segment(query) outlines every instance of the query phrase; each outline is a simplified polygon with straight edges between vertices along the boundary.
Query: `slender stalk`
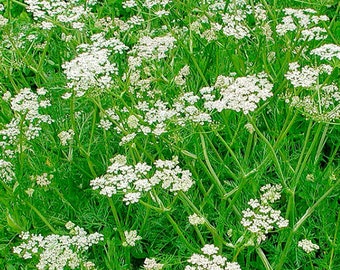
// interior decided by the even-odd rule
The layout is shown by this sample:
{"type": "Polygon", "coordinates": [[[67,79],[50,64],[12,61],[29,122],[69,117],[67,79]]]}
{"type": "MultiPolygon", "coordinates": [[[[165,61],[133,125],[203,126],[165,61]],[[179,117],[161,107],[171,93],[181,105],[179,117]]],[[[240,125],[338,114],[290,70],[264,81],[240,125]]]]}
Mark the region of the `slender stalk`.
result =
{"type": "Polygon", "coordinates": [[[122,241],[124,241],[125,238],[123,230],[119,216],[117,210],[111,197],[108,198],[108,199],[112,214],[113,214],[114,219],[117,226],[117,229],[120,235],[122,241]]]}
{"type": "Polygon", "coordinates": [[[321,202],[327,198],[330,194],[340,183],[340,179],[326,191],[323,196],[320,197],[314,205],[307,209],[305,213],[294,226],[289,235],[286,241],[285,247],[284,248],[279,259],[278,263],[275,267],[274,269],[277,270],[281,270],[287,257],[288,252],[295,234],[302,225],[306,220],[315,210],[321,203],[321,202]]]}
{"type": "Polygon", "coordinates": [[[186,195],[186,194],[180,191],[179,194],[179,198],[186,204],[191,208],[191,210],[199,216],[204,218],[205,221],[204,224],[213,236],[215,240],[219,243],[222,243],[226,245],[229,244],[224,241],[223,237],[220,236],[215,227],[213,227],[210,223],[204,216],[201,212],[192,202],[186,195]]]}
{"type": "Polygon", "coordinates": [[[223,186],[220,181],[211,164],[207,153],[207,150],[204,138],[202,134],[200,133],[201,144],[205,161],[206,164],[212,177],[211,178],[218,191],[221,196],[222,198],[226,192],[225,191],[223,186]]]}
{"type": "Polygon", "coordinates": [[[150,209],[154,210],[159,213],[161,213],[166,212],[171,210],[171,209],[163,207],[157,207],[145,202],[141,200],[139,200],[139,204],[140,203],[148,209],[150,209]]]}
{"type": "Polygon", "coordinates": [[[23,201],[36,213],[49,229],[55,234],[57,234],[57,232],[54,228],[48,221],[41,213],[38,209],[29,202],[25,200],[23,201]]]}
{"type": "Polygon", "coordinates": [[[276,152],[271,144],[258,128],[253,120],[249,115],[248,118],[249,121],[253,126],[257,134],[263,141],[266,144],[270,151],[275,164],[278,171],[278,174],[284,187],[287,187],[285,177],[284,177],[280,163],[276,154],[276,152]]]}
{"type": "Polygon", "coordinates": [[[259,246],[258,248],[257,246],[256,251],[260,258],[263,263],[264,267],[265,265],[266,270],[273,270],[273,269],[268,260],[262,249],[259,246]]]}
{"type": "Polygon", "coordinates": [[[214,133],[214,134],[220,139],[223,144],[227,149],[240,170],[243,176],[245,173],[241,164],[236,156],[236,155],[233,150],[232,150],[228,144],[221,136],[216,130],[214,133]]]}
{"type": "Polygon", "coordinates": [[[192,246],[186,238],[178,225],[168,212],[164,212],[164,214],[175,230],[179,236],[183,241],[186,244],[187,248],[193,252],[198,252],[198,250],[192,246]]]}
{"type": "Polygon", "coordinates": [[[340,224],[340,210],[338,213],[337,221],[336,225],[333,239],[332,244],[332,248],[330,253],[330,257],[329,266],[328,270],[332,270],[333,268],[333,260],[335,256],[335,252],[337,237],[338,232],[340,224]]]}

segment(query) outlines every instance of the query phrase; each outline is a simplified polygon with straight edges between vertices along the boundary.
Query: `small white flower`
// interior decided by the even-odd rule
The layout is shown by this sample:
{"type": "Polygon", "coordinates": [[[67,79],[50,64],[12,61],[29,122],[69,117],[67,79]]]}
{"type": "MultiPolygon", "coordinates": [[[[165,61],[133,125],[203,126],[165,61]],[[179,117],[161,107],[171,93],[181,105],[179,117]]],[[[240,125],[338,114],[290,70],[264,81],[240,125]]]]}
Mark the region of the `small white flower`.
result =
{"type": "Polygon", "coordinates": [[[247,123],[246,125],[245,123],[245,127],[250,134],[253,134],[255,130],[253,125],[251,123],[247,123]]]}
{"type": "Polygon", "coordinates": [[[314,251],[319,249],[319,246],[313,243],[310,240],[304,239],[298,242],[298,246],[302,248],[306,253],[310,253],[314,251]]]}
{"type": "Polygon", "coordinates": [[[160,270],[162,269],[164,265],[160,263],[157,263],[155,259],[154,258],[148,259],[150,258],[146,258],[144,262],[143,266],[145,270],[160,270]]]}
{"type": "Polygon", "coordinates": [[[36,257],[40,260],[36,266],[38,269],[54,269],[57,265],[59,270],[67,268],[74,269],[79,267],[83,262],[83,253],[87,251],[91,246],[103,240],[103,235],[98,233],[89,234],[82,228],[77,226],[73,228],[71,235],[60,235],[52,234],[45,237],[35,234],[31,234],[28,232],[22,232],[19,237],[24,241],[18,246],[13,248],[13,252],[25,259],[36,257]]]}
{"type": "Polygon", "coordinates": [[[70,98],[72,95],[72,93],[70,92],[66,92],[68,93],[64,93],[61,97],[61,98],[66,100],[70,98]]]}
{"type": "Polygon", "coordinates": [[[207,244],[201,249],[203,253],[203,255],[194,253],[188,260],[188,262],[192,265],[187,265],[184,270],[192,270],[203,269],[210,270],[214,269],[219,270],[225,269],[223,270],[241,270],[241,269],[238,263],[233,263],[227,262],[227,258],[220,256],[222,255],[215,255],[217,254],[219,249],[216,246],[207,244]]]}
{"type": "Polygon", "coordinates": [[[58,134],[58,136],[60,140],[62,145],[64,146],[68,144],[68,142],[72,140],[75,134],[73,130],[71,129],[67,130],[69,131],[63,131],[58,134]]]}
{"type": "Polygon", "coordinates": [[[339,46],[335,44],[325,44],[320,47],[312,50],[311,53],[312,55],[316,55],[320,57],[320,59],[323,59],[330,60],[333,58],[335,58],[340,59],[340,46],[339,46]]]}
{"type": "Polygon", "coordinates": [[[138,241],[142,239],[142,237],[138,235],[136,230],[131,230],[133,231],[124,231],[125,241],[124,243],[123,241],[123,246],[127,247],[128,246],[135,246],[137,240],[138,241]]]}
{"type": "Polygon", "coordinates": [[[8,91],[6,91],[3,95],[2,99],[5,101],[9,101],[11,97],[11,93],[8,91]]]}
{"type": "Polygon", "coordinates": [[[206,255],[210,255],[217,254],[218,250],[219,250],[216,246],[208,244],[205,245],[205,246],[201,248],[201,251],[206,255]]]}
{"type": "Polygon", "coordinates": [[[73,222],[69,221],[65,224],[66,229],[70,230],[74,228],[75,226],[75,224],[73,222]]]}
{"type": "Polygon", "coordinates": [[[196,226],[202,224],[206,223],[205,222],[205,219],[204,218],[199,216],[195,213],[193,214],[188,217],[189,221],[190,224],[196,226]]]}

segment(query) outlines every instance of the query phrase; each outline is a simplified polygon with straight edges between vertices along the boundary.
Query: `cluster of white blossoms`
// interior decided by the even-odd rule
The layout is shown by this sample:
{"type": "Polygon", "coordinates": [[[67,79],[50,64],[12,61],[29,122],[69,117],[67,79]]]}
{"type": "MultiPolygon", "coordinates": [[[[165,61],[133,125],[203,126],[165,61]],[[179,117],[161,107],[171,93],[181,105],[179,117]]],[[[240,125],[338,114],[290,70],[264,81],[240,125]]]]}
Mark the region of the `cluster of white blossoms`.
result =
{"type": "Polygon", "coordinates": [[[60,0],[53,1],[43,0],[25,0],[26,7],[27,11],[33,14],[34,20],[40,21],[42,29],[52,29],[55,25],[55,21],[59,23],[64,23],[70,25],[72,28],[81,30],[84,26],[83,19],[90,15],[90,7],[96,3],[96,0],[91,0],[86,2],[86,5],[83,1],[75,0],[70,1],[60,0]]]}
{"type": "Polygon", "coordinates": [[[137,57],[136,61],[141,61],[138,59],[149,60],[158,60],[163,59],[167,57],[167,52],[174,48],[176,40],[172,35],[168,34],[164,36],[155,37],[153,38],[149,36],[145,36],[141,37],[137,43],[128,53],[137,57]]]}
{"type": "Polygon", "coordinates": [[[208,10],[207,15],[199,16],[195,21],[191,23],[190,28],[191,30],[209,42],[215,40],[220,36],[234,37],[236,39],[242,39],[250,36],[250,28],[247,21],[247,16],[252,15],[256,22],[256,26],[261,26],[267,17],[266,12],[262,4],[248,5],[246,1],[240,0],[238,1],[232,1],[227,5],[225,1],[208,1],[208,10]]]}
{"type": "Polygon", "coordinates": [[[319,249],[319,246],[313,243],[309,240],[305,239],[302,240],[298,242],[298,247],[301,247],[306,253],[310,253],[314,251],[319,249]]]}
{"type": "Polygon", "coordinates": [[[336,85],[332,84],[319,87],[313,87],[308,96],[307,92],[305,96],[297,96],[293,95],[285,97],[285,101],[291,106],[299,110],[304,115],[308,118],[311,118],[317,121],[326,122],[332,122],[336,121],[340,119],[340,112],[339,108],[340,100],[340,93],[339,89],[336,85]]]}
{"type": "Polygon", "coordinates": [[[121,244],[126,247],[131,246],[131,247],[136,245],[136,241],[138,241],[142,239],[142,237],[138,235],[136,230],[131,230],[133,231],[124,231],[125,241],[121,244]]]}
{"type": "Polygon", "coordinates": [[[270,204],[271,204],[280,199],[281,195],[281,191],[282,187],[278,184],[273,186],[269,184],[264,186],[260,189],[262,193],[260,200],[256,199],[252,199],[247,203],[252,207],[242,211],[243,215],[241,222],[242,225],[255,236],[258,244],[266,239],[266,234],[275,228],[275,226],[279,228],[283,228],[288,226],[288,220],[287,220],[280,216],[281,211],[277,210],[274,210],[270,204]]]}
{"type": "Polygon", "coordinates": [[[227,262],[227,258],[224,257],[220,255],[217,255],[219,250],[216,246],[208,244],[201,249],[201,250],[203,254],[198,254],[194,253],[187,261],[191,264],[185,267],[185,270],[213,270],[211,269],[218,270],[241,270],[241,269],[240,265],[236,262],[227,262]]]}
{"type": "Polygon", "coordinates": [[[159,263],[158,264],[154,258],[146,258],[144,262],[143,267],[146,270],[161,270],[163,268],[164,264],[159,263]]]}
{"type": "Polygon", "coordinates": [[[296,91],[292,91],[292,93],[286,93],[283,97],[288,104],[302,112],[304,115],[317,121],[328,122],[333,122],[340,119],[340,112],[338,108],[340,103],[340,92],[338,87],[335,83],[330,84],[326,84],[323,74],[327,75],[331,75],[333,71],[333,67],[327,64],[323,64],[313,67],[308,65],[301,67],[297,62],[289,63],[289,71],[284,75],[294,87],[303,88],[296,95],[296,91]]]}
{"type": "Polygon", "coordinates": [[[265,100],[273,95],[272,92],[273,84],[268,81],[267,76],[264,72],[254,75],[249,75],[245,77],[240,77],[236,78],[219,75],[214,86],[215,87],[205,87],[200,90],[200,92],[204,101],[204,106],[208,111],[215,110],[219,112],[227,109],[237,111],[237,112],[241,111],[245,114],[255,110],[260,100],[265,100]]]}
{"type": "Polygon", "coordinates": [[[201,110],[199,105],[200,97],[191,92],[187,92],[177,97],[172,105],[159,99],[139,101],[133,108],[134,114],[130,114],[129,110],[125,108],[121,109],[117,108],[111,108],[105,111],[105,115],[101,118],[99,126],[107,130],[113,125],[115,125],[114,129],[119,133],[123,130],[129,132],[121,138],[120,146],[126,144],[133,140],[138,134],[147,135],[151,134],[157,137],[169,131],[171,131],[174,126],[184,126],[188,123],[192,123],[202,125],[213,122],[212,121],[210,114],[201,110]],[[119,110],[120,117],[117,115],[119,110]]]}
{"type": "Polygon", "coordinates": [[[50,115],[40,113],[40,110],[51,106],[50,101],[43,96],[48,92],[43,88],[39,88],[34,92],[28,88],[23,88],[13,97],[6,97],[10,104],[9,105],[14,114],[14,115],[10,122],[5,125],[3,129],[0,130],[0,136],[2,139],[0,142],[0,147],[3,148],[3,154],[9,157],[13,157],[14,153],[25,149],[22,144],[20,149],[18,149],[19,145],[19,137],[24,138],[27,140],[31,140],[39,136],[42,129],[41,125],[44,123],[51,124],[53,120],[50,115]]]}
{"type": "MultiPolygon", "coordinates": [[[[111,87],[113,83],[112,79],[112,75],[117,74],[118,70],[116,63],[110,63],[109,57],[113,54],[111,53],[121,54],[129,48],[116,38],[104,39],[104,33],[91,35],[92,44],[82,44],[77,47],[77,49],[80,53],[77,57],[70,61],[63,64],[62,67],[68,80],[67,87],[75,91],[77,97],[79,97],[84,95],[86,91],[92,88],[98,88],[101,90],[111,87]]],[[[66,96],[70,98],[70,95],[66,96]]]]}
{"type": "Polygon", "coordinates": [[[192,179],[192,173],[188,170],[184,170],[178,166],[179,162],[177,156],[173,156],[172,160],[156,160],[154,163],[156,170],[154,174],[150,180],[153,183],[161,183],[162,189],[168,189],[176,194],[176,192],[181,191],[185,192],[189,190],[194,183],[192,179]]]}
{"type": "Polygon", "coordinates": [[[61,145],[65,146],[66,144],[67,146],[68,142],[72,141],[73,138],[75,134],[73,130],[71,129],[70,129],[66,131],[61,131],[58,135],[59,138],[61,142],[61,145]]]}
{"type": "Polygon", "coordinates": [[[138,6],[138,4],[142,7],[147,8],[149,11],[150,12],[154,13],[157,17],[161,17],[165,15],[169,15],[170,14],[169,10],[166,10],[166,6],[173,1],[171,0],[147,0],[139,2],[140,1],[130,0],[126,0],[122,2],[122,7],[126,9],[127,8],[133,8],[138,6]]]}
{"type": "MultiPolygon", "coordinates": [[[[0,15],[0,27],[1,27],[5,26],[8,22],[8,19],[6,18],[1,14],[0,15]]],[[[5,9],[3,4],[0,4],[0,12],[3,12],[4,10],[5,9]]]]}
{"type": "Polygon", "coordinates": [[[118,155],[112,159],[112,163],[108,168],[104,175],[91,180],[90,184],[94,190],[100,189],[100,194],[110,197],[118,192],[124,194],[123,200],[127,205],[138,202],[144,192],[147,192],[151,190],[153,186],[160,184],[165,189],[169,189],[171,192],[186,191],[194,184],[190,171],[181,169],[178,165],[178,160],[176,156],[171,160],[155,160],[154,165],[155,170],[154,170],[153,176],[151,172],[153,168],[145,163],[138,163],[135,165],[128,165],[126,157],[122,155],[118,155]]]}
{"type": "Polygon", "coordinates": [[[325,15],[320,16],[314,15],[318,12],[312,9],[301,9],[285,8],[284,11],[285,15],[282,19],[281,18],[282,22],[276,26],[276,31],[279,36],[283,36],[289,32],[301,31],[299,38],[299,40],[307,41],[316,40],[321,40],[327,38],[327,30],[324,28],[317,25],[321,22],[329,21],[329,18],[325,15]]]}
{"type": "Polygon", "coordinates": [[[89,262],[84,260],[84,253],[92,246],[103,240],[103,235],[98,233],[88,234],[84,229],[77,226],[71,222],[68,222],[65,227],[70,230],[69,235],[60,235],[52,234],[45,237],[41,235],[33,234],[26,232],[21,232],[20,237],[24,242],[13,248],[13,252],[25,259],[27,259],[39,257],[39,262],[36,266],[38,270],[51,269],[49,270],[60,269],[67,267],[74,269],[78,267],[89,265],[89,262]]]}
{"type": "Polygon", "coordinates": [[[189,221],[190,224],[195,226],[200,225],[205,223],[205,218],[197,215],[195,212],[194,214],[193,214],[188,217],[189,221]]]}
{"type": "Polygon", "coordinates": [[[8,183],[14,180],[15,176],[13,169],[13,167],[12,163],[2,159],[0,159],[0,180],[6,183],[8,183]]]}
{"type": "Polygon", "coordinates": [[[190,73],[190,67],[187,65],[185,65],[179,72],[177,76],[175,76],[174,81],[176,85],[181,86],[185,85],[186,83],[186,78],[190,73]]]}
{"type": "Polygon", "coordinates": [[[293,63],[289,63],[289,70],[285,75],[285,76],[290,82],[294,87],[310,87],[317,84],[320,74],[324,73],[328,74],[328,75],[332,73],[333,69],[330,65],[323,64],[319,66],[315,67],[313,67],[306,65],[302,67],[297,63],[299,62],[291,62],[293,63]]]}
{"type": "Polygon", "coordinates": [[[311,50],[310,54],[319,56],[321,60],[327,59],[325,60],[331,60],[334,58],[340,59],[340,46],[339,46],[335,44],[325,44],[321,46],[312,50],[311,50]]]}
{"type": "Polygon", "coordinates": [[[49,186],[47,185],[51,184],[51,180],[52,180],[54,176],[51,174],[44,173],[40,175],[34,175],[30,176],[30,179],[35,182],[36,182],[36,184],[42,187],[49,186]]]}

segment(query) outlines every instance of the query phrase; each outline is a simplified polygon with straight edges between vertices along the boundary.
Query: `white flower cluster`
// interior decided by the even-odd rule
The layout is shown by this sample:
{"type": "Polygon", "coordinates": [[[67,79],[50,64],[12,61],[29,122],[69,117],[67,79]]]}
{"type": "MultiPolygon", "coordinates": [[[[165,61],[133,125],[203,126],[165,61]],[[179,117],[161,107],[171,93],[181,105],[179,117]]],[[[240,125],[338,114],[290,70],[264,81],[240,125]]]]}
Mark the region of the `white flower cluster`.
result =
{"type": "Polygon", "coordinates": [[[293,63],[289,63],[289,70],[285,75],[285,76],[291,83],[294,87],[310,87],[316,84],[317,84],[318,80],[320,74],[324,73],[331,74],[333,70],[333,69],[330,65],[326,65],[324,64],[317,67],[312,67],[307,65],[302,67],[297,63],[299,62],[291,62],[293,63]]]}
{"type": "Polygon", "coordinates": [[[99,126],[107,130],[111,127],[114,122],[117,126],[115,128],[119,134],[122,130],[129,131],[129,134],[125,134],[121,140],[120,145],[123,145],[133,140],[137,134],[141,134],[145,135],[152,134],[158,137],[170,130],[169,126],[173,127],[173,125],[185,126],[189,122],[196,123],[202,125],[213,122],[212,121],[210,114],[202,111],[199,107],[198,103],[200,100],[199,96],[195,95],[191,92],[187,92],[178,97],[171,106],[167,103],[159,99],[147,101],[139,101],[134,108],[134,114],[119,117],[115,111],[115,110],[120,111],[121,114],[127,111],[126,109],[120,110],[117,108],[112,108],[105,111],[105,114],[100,121],[99,126]]]}
{"type": "Polygon", "coordinates": [[[2,159],[0,159],[0,180],[6,183],[8,183],[14,180],[15,176],[13,169],[13,167],[12,163],[9,162],[2,159]]]}
{"type": "MultiPolygon", "coordinates": [[[[144,7],[150,10],[148,11],[151,12],[151,11],[158,17],[160,17],[164,15],[169,15],[170,13],[169,11],[164,8],[168,5],[168,4],[172,2],[172,0],[146,0],[141,2],[141,7],[144,7]]],[[[139,6],[135,0],[124,0],[122,4],[123,8],[131,8],[139,6]]]]}
{"type": "Polygon", "coordinates": [[[276,31],[279,36],[283,36],[289,32],[292,32],[300,30],[301,31],[301,35],[299,39],[304,41],[319,40],[325,39],[327,36],[327,31],[322,27],[316,25],[321,22],[329,21],[329,18],[325,15],[319,16],[315,15],[316,11],[312,9],[301,9],[285,8],[284,11],[285,15],[282,19],[282,22],[276,26],[276,31]]]}
{"type": "Polygon", "coordinates": [[[103,115],[98,126],[106,130],[109,130],[113,123],[113,122],[118,121],[120,121],[120,117],[116,114],[115,109],[111,108],[112,109],[108,109],[103,112],[103,115]]]}
{"type": "MultiPolygon", "coordinates": [[[[140,38],[137,44],[133,47],[129,53],[129,54],[133,55],[137,55],[137,59],[152,60],[158,60],[166,58],[166,53],[175,47],[175,43],[176,39],[172,36],[168,34],[164,36],[155,37],[153,38],[149,36],[144,36],[140,38]]],[[[137,61],[142,61],[140,60],[134,60],[137,61]]]]}
{"type": "Polygon", "coordinates": [[[36,175],[30,176],[30,178],[31,180],[36,182],[37,184],[38,185],[42,187],[49,186],[47,185],[51,184],[51,180],[52,180],[54,176],[52,174],[48,175],[47,173],[43,173],[42,175],[36,175]]]}
{"type": "Polygon", "coordinates": [[[52,234],[45,237],[41,235],[33,234],[26,232],[21,232],[20,237],[25,242],[13,248],[13,252],[25,259],[28,259],[39,256],[39,263],[35,266],[40,270],[49,269],[49,270],[69,268],[74,269],[88,263],[83,259],[84,253],[87,250],[93,245],[103,240],[103,235],[98,233],[88,234],[84,229],[69,222],[68,227],[70,235],[60,235],[52,234]]]}
{"type": "Polygon", "coordinates": [[[273,95],[271,91],[274,85],[268,81],[267,76],[264,72],[254,75],[249,75],[245,77],[238,77],[238,78],[222,76],[223,75],[218,76],[214,87],[205,87],[200,90],[200,92],[204,101],[204,107],[210,111],[213,110],[221,111],[227,109],[233,110],[238,112],[241,111],[245,114],[255,110],[260,100],[265,100],[273,95]]]}
{"type": "Polygon", "coordinates": [[[136,241],[138,241],[142,239],[142,237],[138,235],[136,230],[131,230],[133,231],[124,231],[125,240],[122,245],[126,247],[130,246],[134,246],[136,245],[136,241]]]}
{"type": "Polygon", "coordinates": [[[178,157],[174,156],[172,160],[157,160],[154,164],[156,168],[156,171],[150,180],[153,183],[162,183],[162,188],[167,189],[175,193],[179,191],[187,192],[194,183],[192,179],[192,175],[190,171],[181,169],[178,165],[179,164],[178,157]]]}
{"type": "Polygon", "coordinates": [[[217,40],[219,34],[229,37],[233,37],[237,39],[241,39],[250,36],[250,28],[247,24],[247,17],[251,14],[253,15],[257,26],[262,24],[267,19],[266,11],[262,4],[251,5],[247,5],[246,1],[231,1],[227,6],[225,1],[208,1],[208,11],[207,16],[204,15],[197,18],[190,26],[191,30],[209,42],[213,40],[217,40]]]}
{"type": "Polygon", "coordinates": [[[333,67],[327,64],[323,64],[313,67],[307,65],[302,67],[297,62],[289,63],[289,71],[284,75],[294,87],[298,87],[305,88],[299,91],[299,95],[286,93],[283,97],[289,105],[296,108],[309,118],[311,118],[317,121],[328,122],[333,122],[340,119],[340,113],[339,109],[340,103],[340,92],[338,86],[334,84],[326,84],[322,74],[331,75],[333,71],[333,67]]]}
{"type": "Polygon", "coordinates": [[[121,155],[117,155],[116,157],[112,159],[112,164],[108,168],[105,175],[98,177],[93,180],[91,180],[90,184],[94,190],[100,189],[100,194],[110,197],[115,194],[119,191],[124,193],[123,201],[127,204],[134,203],[138,202],[143,192],[149,191],[153,185],[147,177],[148,173],[153,168],[145,163],[137,163],[135,166],[131,165],[127,165],[127,160],[125,156],[121,155]]]}
{"type": "Polygon", "coordinates": [[[85,92],[91,88],[108,89],[112,84],[112,75],[117,74],[118,70],[116,63],[110,63],[109,58],[113,52],[116,53],[121,54],[129,48],[116,38],[104,39],[104,33],[99,34],[96,34],[91,37],[92,44],[80,44],[77,48],[81,53],[75,58],[69,62],[65,62],[62,67],[69,82],[68,81],[67,87],[74,90],[77,96],[79,97],[85,94],[85,92]]]}
{"type": "MultiPolygon", "coordinates": [[[[8,19],[6,18],[1,14],[0,15],[0,27],[1,27],[5,26],[8,22],[8,19]]],[[[4,5],[2,4],[0,4],[0,12],[4,11],[4,5]]]]}
{"type": "Polygon", "coordinates": [[[201,249],[203,255],[194,253],[188,261],[191,265],[187,265],[184,270],[237,270],[241,270],[240,265],[236,262],[227,262],[226,258],[222,256],[217,254],[219,250],[216,246],[208,244],[201,249]]]}
{"type": "Polygon", "coordinates": [[[190,69],[188,65],[185,65],[179,72],[177,76],[175,76],[174,81],[176,85],[181,86],[185,85],[186,83],[186,78],[190,73],[190,69]]]}
{"type": "Polygon", "coordinates": [[[10,106],[15,115],[10,122],[4,126],[4,127],[0,132],[2,139],[0,142],[0,147],[3,148],[3,154],[8,157],[13,157],[15,151],[26,150],[21,144],[22,149],[18,149],[19,143],[19,138],[20,134],[27,140],[31,140],[39,136],[41,129],[42,131],[41,125],[44,123],[51,124],[53,121],[49,115],[40,113],[39,110],[51,106],[50,101],[42,96],[46,95],[46,90],[42,88],[38,89],[36,93],[29,88],[25,88],[20,90],[18,94],[11,98],[9,96],[10,106]]]}
{"type": "Polygon", "coordinates": [[[87,1],[85,5],[82,1],[76,0],[69,1],[59,0],[50,1],[46,0],[25,0],[26,6],[27,11],[32,13],[35,20],[42,20],[41,25],[43,29],[50,29],[54,27],[53,20],[55,20],[60,23],[65,23],[69,24],[72,28],[81,30],[84,27],[83,18],[88,16],[90,13],[89,7],[97,2],[95,0],[87,1]]]}
{"type": "Polygon", "coordinates": [[[247,203],[252,207],[242,211],[243,217],[241,223],[246,229],[255,235],[258,244],[266,239],[266,235],[269,231],[273,230],[275,225],[279,228],[283,228],[288,226],[288,220],[286,220],[280,216],[281,211],[277,210],[274,210],[270,204],[271,204],[280,199],[281,195],[281,191],[282,187],[279,185],[272,186],[269,184],[260,188],[262,193],[260,200],[256,199],[252,199],[247,203]]]}
{"type": "Polygon", "coordinates": [[[31,122],[36,122],[40,123],[43,122],[49,124],[53,122],[49,115],[44,115],[39,113],[39,108],[45,108],[51,106],[50,100],[40,98],[46,94],[46,90],[42,88],[37,89],[37,93],[32,92],[30,88],[25,88],[21,89],[19,93],[11,99],[11,109],[18,114],[25,115],[25,120],[31,122]]]}
{"type": "Polygon", "coordinates": [[[122,6],[125,10],[127,8],[132,8],[137,6],[137,4],[135,0],[126,0],[122,2],[122,6]]]}
{"type": "Polygon", "coordinates": [[[335,44],[325,44],[321,46],[312,50],[310,53],[311,55],[315,55],[319,56],[323,61],[323,59],[330,60],[334,58],[340,59],[340,46],[339,46],[335,44]]]}
{"type": "Polygon", "coordinates": [[[246,25],[246,20],[247,12],[245,4],[242,0],[241,2],[232,2],[228,5],[227,10],[227,12],[221,15],[222,17],[223,24],[221,29],[226,36],[230,37],[234,37],[237,39],[242,39],[251,35],[246,25]]]}
{"type": "Polygon", "coordinates": [[[148,7],[146,8],[150,9],[156,6],[162,6],[163,8],[168,4],[172,2],[172,0],[145,0],[143,4],[143,6],[148,7]]]}
{"type": "Polygon", "coordinates": [[[146,270],[161,270],[163,268],[164,264],[159,263],[158,264],[154,258],[146,258],[144,262],[143,267],[146,270]]]}
{"type": "Polygon", "coordinates": [[[203,217],[199,216],[195,213],[193,214],[188,217],[189,221],[190,224],[195,226],[200,225],[205,223],[205,219],[203,217]]]}
{"type": "Polygon", "coordinates": [[[305,239],[302,240],[298,242],[298,247],[301,247],[306,253],[310,253],[314,251],[319,249],[319,246],[313,243],[309,240],[305,239]]]}
{"type": "Polygon", "coordinates": [[[340,119],[340,112],[339,108],[340,104],[340,93],[339,89],[336,85],[333,84],[329,85],[325,85],[321,87],[317,86],[311,88],[310,94],[303,92],[302,93],[306,95],[300,97],[294,95],[285,97],[286,102],[291,106],[301,111],[304,115],[317,121],[326,122],[333,122],[340,119]],[[317,93],[317,95],[314,94],[317,93]]]}
{"type": "Polygon", "coordinates": [[[187,170],[182,170],[178,165],[178,160],[176,156],[171,160],[157,160],[154,164],[156,170],[150,178],[152,167],[144,163],[138,163],[135,165],[128,165],[126,157],[122,155],[118,155],[112,159],[112,163],[108,168],[106,174],[91,180],[90,184],[94,190],[100,189],[100,194],[110,197],[118,192],[122,192],[124,195],[123,201],[128,205],[132,203],[137,203],[141,197],[143,192],[147,192],[151,190],[152,187],[162,182],[161,188],[168,189],[172,192],[183,191],[187,191],[193,184],[191,173],[187,170]]]}
{"type": "Polygon", "coordinates": [[[62,145],[64,146],[68,144],[68,142],[72,140],[74,135],[75,135],[74,131],[71,129],[67,130],[69,131],[61,131],[58,135],[59,138],[61,142],[61,146],[62,145]]]}

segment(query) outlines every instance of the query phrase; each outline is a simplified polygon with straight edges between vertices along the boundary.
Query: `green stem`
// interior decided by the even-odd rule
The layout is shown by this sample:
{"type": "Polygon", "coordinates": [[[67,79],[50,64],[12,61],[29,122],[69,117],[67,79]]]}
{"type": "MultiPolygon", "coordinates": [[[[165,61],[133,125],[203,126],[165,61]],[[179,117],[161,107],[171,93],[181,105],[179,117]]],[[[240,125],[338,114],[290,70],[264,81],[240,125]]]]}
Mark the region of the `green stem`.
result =
{"type": "Polygon", "coordinates": [[[317,163],[321,154],[323,148],[325,144],[327,139],[326,138],[328,131],[329,127],[329,123],[328,125],[327,123],[321,137],[317,150],[314,160],[314,165],[315,167],[317,163]]]}
{"type": "Polygon", "coordinates": [[[205,244],[205,241],[203,237],[201,232],[200,231],[197,226],[194,226],[194,229],[196,233],[197,234],[202,246],[206,245],[205,244]]]}
{"type": "Polygon", "coordinates": [[[339,180],[327,190],[324,195],[320,197],[318,201],[312,206],[311,206],[294,226],[289,235],[286,241],[285,247],[284,248],[279,259],[279,261],[275,268],[275,270],[281,270],[287,257],[288,252],[290,248],[294,235],[296,234],[298,230],[306,220],[315,210],[320,204],[324,199],[326,199],[329,194],[340,184],[340,180],[339,180]]]}
{"type": "Polygon", "coordinates": [[[253,126],[257,134],[263,141],[268,147],[272,155],[271,155],[273,159],[275,164],[278,171],[278,174],[284,187],[287,187],[285,178],[282,171],[281,166],[275,151],[272,145],[257,127],[255,124],[255,123],[251,117],[249,116],[247,117],[249,121],[253,126]]]}
{"type": "Polygon", "coordinates": [[[228,243],[224,241],[223,237],[221,237],[217,231],[204,216],[201,212],[192,202],[186,195],[186,194],[181,191],[178,194],[180,199],[184,202],[183,203],[188,205],[194,213],[195,213],[199,216],[204,218],[204,224],[213,236],[213,237],[217,243],[223,243],[224,245],[228,245],[228,243]]]}
{"type": "Polygon", "coordinates": [[[295,188],[298,180],[299,180],[303,171],[304,167],[303,165],[302,167],[302,162],[304,159],[304,164],[307,162],[305,153],[310,136],[313,125],[313,121],[309,121],[311,122],[309,123],[305,137],[304,144],[297,164],[295,169],[295,173],[293,178],[292,180],[292,184],[293,188],[295,188]]]}
{"type": "Polygon", "coordinates": [[[152,205],[141,200],[139,200],[139,204],[140,203],[148,209],[152,209],[159,213],[162,213],[170,211],[171,209],[164,207],[156,207],[152,205]]]}
{"type": "Polygon", "coordinates": [[[332,248],[330,253],[330,257],[329,266],[328,270],[332,270],[333,268],[332,269],[333,263],[333,259],[335,256],[335,250],[337,238],[337,234],[339,229],[340,221],[340,212],[339,210],[338,214],[336,226],[334,236],[332,243],[332,248]]]}
{"type": "Polygon", "coordinates": [[[263,263],[264,267],[265,265],[266,270],[273,270],[273,269],[268,260],[262,249],[259,246],[258,248],[257,246],[256,251],[260,258],[263,263]]]}
{"type": "Polygon", "coordinates": [[[244,174],[245,176],[245,173],[242,166],[241,165],[239,161],[234,152],[228,144],[221,136],[216,130],[214,133],[220,140],[229,152],[231,156],[237,165],[240,170],[243,176],[244,174]]]}
{"type": "Polygon", "coordinates": [[[117,229],[120,235],[122,241],[124,241],[125,238],[123,230],[117,210],[115,206],[111,197],[108,198],[108,199],[111,210],[115,221],[117,226],[117,229]]]}
{"type": "Polygon", "coordinates": [[[57,234],[57,232],[54,228],[41,213],[39,210],[30,203],[28,201],[24,200],[25,203],[35,212],[46,225],[54,234],[57,234]]]}
{"type": "Polygon", "coordinates": [[[293,231],[296,232],[305,221],[315,210],[326,197],[334,190],[336,186],[340,184],[340,180],[339,180],[327,190],[324,195],[319,198],[314,204],[314,205],[308,208],[305,213],[295,225],[294,224],[293,231]]]}
{"type": "Polygon", "coordinates": [[[207,150],[204,138],[201,132],[200,134],[201,144],[205,161],[210,173],[213,183],[216,187],[221,197],[223,197],[226,192],[225,191],[222,184],[221,183],[210,162],[207,152],[207,150]]]}
{"type": "Polygon", "coordinates": [[[169,221],[179,236],[183,241],[186,244],[187,248],[193,252],[200,252],[192,246],[188,241],[181,230],[178,225],[168,212],[164,212],[164,213],[166,217],[169,221]]]}

